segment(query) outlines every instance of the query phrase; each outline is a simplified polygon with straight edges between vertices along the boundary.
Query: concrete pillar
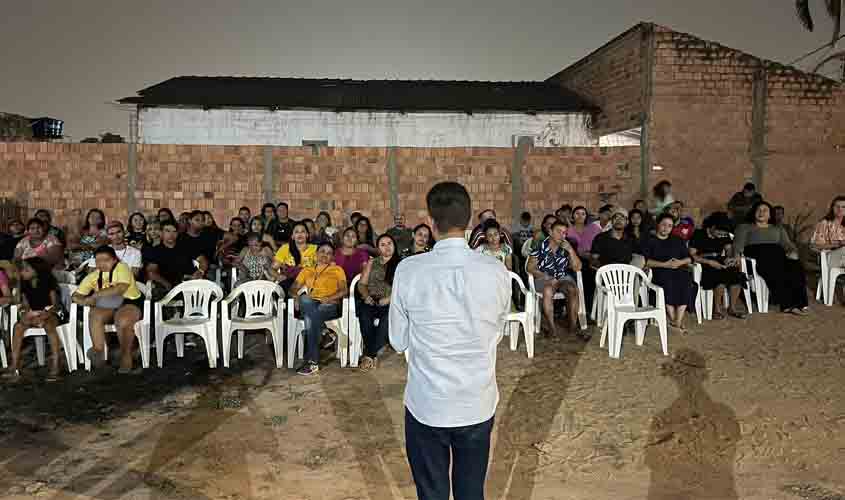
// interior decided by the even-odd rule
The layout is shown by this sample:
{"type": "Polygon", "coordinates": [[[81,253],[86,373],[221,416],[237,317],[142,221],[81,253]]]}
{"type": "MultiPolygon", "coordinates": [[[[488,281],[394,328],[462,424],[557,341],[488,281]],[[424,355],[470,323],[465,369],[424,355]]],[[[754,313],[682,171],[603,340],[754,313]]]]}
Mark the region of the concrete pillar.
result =
{"type": "Polygon", "coordinates": [[[136,193],[137,183],[137,144],[131,141],[128,145],[127,170],[127,210],[130,214],[138,210],[137,205],[136,193]]]}
{"type": "Polygon", "coordinates": [[[642,90],[642,109],[640,151],[641,158],[640,169],[640,183],[639,190],[641,199],[648,199],[649,189],[649,181],[652,160],[650,153],[650,120],[652,113],[654,62],[654,28],[652,24],[647,24],[643,30],[641,42],[642,71],[643,75],[642,90]]]}
{"type": "Polygon", "coordinates": [[[265,145],[263,148],[263,197],[265,203],[274,203],[273,196],[274,179],[273,158],[272,154],[273,150],[273,146],[265,145]]]}
{"type": "Polygon", "coordinates": [[[389,186],[390,204],[391,213],[394,216],[400,212],[399,199],[399,173],[396,159],[397,153],[397,149],[394,147],[387,147],[387,170],[389,186]]]}
{"type": "Polygon", "coordinates": [[[767,76],[766,69],[762,67],[754,73],[752,89],[752,104],[751,143],[750,148],[751,160],[753,167],[752,180],[758,191],[762,192],[766,165],[767,145],[767,132],[766,128],[767,110],[767,76]]]}
{"type": "Polygon", "coordinates": [[[533,138],[526,136],[519,138],[514,154],[511,171],[512,197],[512,224],[516,224],[519,221],[520,215],[523,210],[523,186],[522,173],[525,160],[533,144],[533,138]]]}

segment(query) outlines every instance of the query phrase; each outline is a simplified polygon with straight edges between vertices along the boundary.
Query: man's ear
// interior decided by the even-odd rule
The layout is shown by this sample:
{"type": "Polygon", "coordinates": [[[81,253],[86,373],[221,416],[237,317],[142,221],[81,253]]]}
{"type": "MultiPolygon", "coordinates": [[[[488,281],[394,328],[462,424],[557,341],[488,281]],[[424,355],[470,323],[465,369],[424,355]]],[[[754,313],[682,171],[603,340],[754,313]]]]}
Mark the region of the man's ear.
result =
{"type": "Polygon", "coordinates": [[[435,223],[433,219],[430,215],[426,215],[425,219],[425,223],[431,228],[432,236],[435,240],[439,240],[439,232],[435,223]]]}

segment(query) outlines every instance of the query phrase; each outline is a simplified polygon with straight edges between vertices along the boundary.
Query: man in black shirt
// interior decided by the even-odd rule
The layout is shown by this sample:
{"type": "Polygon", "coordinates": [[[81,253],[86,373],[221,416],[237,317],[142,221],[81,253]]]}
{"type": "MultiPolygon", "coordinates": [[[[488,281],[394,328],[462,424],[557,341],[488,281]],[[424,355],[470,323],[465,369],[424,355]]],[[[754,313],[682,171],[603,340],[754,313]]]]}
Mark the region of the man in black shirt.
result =
{"type": "Polygon", "coordinates": [[[622,209],[618,209],[610,216],[610,230],[599,234],[595,237],[591,249],[591,259],[593,267],[597,269],[605,265],[614,264],[632,264],[642,268],[642,262],[632,262],[634,259],[634,240],[626,236],[624,231],[627,223],[627,213],[622,209]]]}
{"type": "Polygon", "coordinates": [[[21,220],[12,218],[8,222],[9,233],[0,233],[0,260],[13,260],[16,246],[25,235],[25,227],[21,220]]]}
{"type": "Polygon", "coordinates": [[[280,202],[277,206],[277,221],[273,235],[274,241],[280,246],[289,242],[291,237],[294,221],[289,218],[289,209],[288,204],[284,202],[280,202]]]}
{"type": "MultiPolygon", "coordinates": [[[[146,256],[147,260],[144,264],[148,280],[160,285],[168,291],[183,281],[185,276],[190,276],[195,279],[203,278],[204,274],[201,263],[200,269],[195,268],[193,258],[184,246],[179,243],[179,235],[177,225],[172,221],[167,221],[162,224],[161,244],[150,249],[146,256]]],[[[199,257],[204,260],[204,256],[199,257]]]]}
{"type": "Polygon", "coordinates": [[[186,232],[180,235],[178,243],[185,253],[189,255],[192,260],[196,260],[199,263],[204,275],[207,271],[210,264],[213,260],[216,252],[216,242],[213,236],[204,230],[205,226],[204,217],[201,211],[192,211],[189,216],[189,223],[186,232]]]}

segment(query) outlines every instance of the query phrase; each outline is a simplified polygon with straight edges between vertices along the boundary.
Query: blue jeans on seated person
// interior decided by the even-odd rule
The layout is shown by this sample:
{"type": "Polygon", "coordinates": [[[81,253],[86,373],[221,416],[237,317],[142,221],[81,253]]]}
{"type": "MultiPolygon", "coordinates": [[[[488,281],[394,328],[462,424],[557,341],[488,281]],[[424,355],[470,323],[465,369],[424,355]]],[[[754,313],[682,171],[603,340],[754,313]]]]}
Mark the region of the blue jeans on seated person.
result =
{"type": "Polygon", "coordinates": [[[388,338],[388,325],[389,305],[372,305],[367,304],[362,301],[358,311],[358,315],[364,347],[364,355],[371,358],[376,358],[380,350],[387,344],[388,338]],[[377,318],[379,322],[378,326],[374,326],[377,318]]]}
{"type": "Polygon", "coordinates": [[[305,343],[304,358],[306,362],[319,363],[319,355],[320,337],[326,321],[339,318],[341,315],[340,305],[336,304],[324,304],[306,295],[302,295],[299,299],[300,311],[305,327],[305,343]]]}

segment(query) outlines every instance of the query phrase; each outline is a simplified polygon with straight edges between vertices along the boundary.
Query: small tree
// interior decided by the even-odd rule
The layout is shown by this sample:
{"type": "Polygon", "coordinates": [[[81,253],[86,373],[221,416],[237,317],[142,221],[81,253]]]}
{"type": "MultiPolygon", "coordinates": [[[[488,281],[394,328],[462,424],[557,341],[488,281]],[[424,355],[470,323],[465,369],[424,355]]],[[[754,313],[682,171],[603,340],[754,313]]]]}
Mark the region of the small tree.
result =
{"type": "MultiPolygon", "coordinates": [[[[835,49],[840,38],[843,4],[843,0],[825,0],[826,13],[833,21],[832,35],[831,40],[826,46],[835,49]]],[[[806,29],[811,32],[814,30],[815,26],[809,4],[809,0],[796,0],[796,9],[799,20],[806,29]]],[[[834,52],[821,60],[813,69],[814,74],[819,72],[823,66],[833,61],[838,61],[843,64],[839,77],[841,80],[845,81],[845,51],[840,51],[834,50],[834,52]]]]}

